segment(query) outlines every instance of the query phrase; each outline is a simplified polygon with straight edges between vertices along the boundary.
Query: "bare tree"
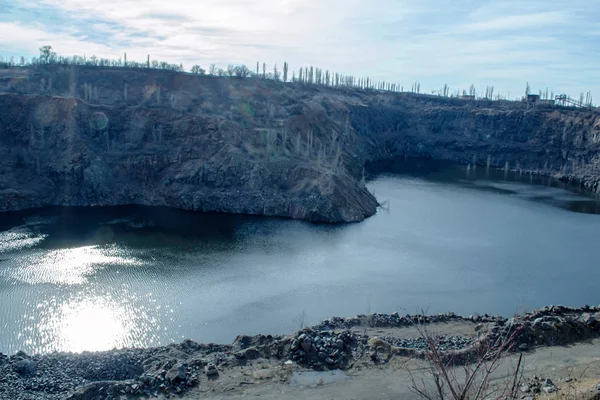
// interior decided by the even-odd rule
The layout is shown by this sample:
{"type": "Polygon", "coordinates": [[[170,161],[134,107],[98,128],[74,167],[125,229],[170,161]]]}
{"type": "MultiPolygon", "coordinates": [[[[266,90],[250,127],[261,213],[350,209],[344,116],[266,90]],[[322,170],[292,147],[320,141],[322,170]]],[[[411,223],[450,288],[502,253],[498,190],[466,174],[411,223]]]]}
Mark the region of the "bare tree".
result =
{"type": "Polygon", "coordinates": [[[470,357],[465,354],[466,359],[458,360],[455,354],[444,352],[441,347],[437,338],[432,335],[422,325],[417,325],[417,329],[427,343],[428,347],[425,352],[425,358],[428,364],[426,371],[427,376],[418,380],[410,371],[412,383],[410,388],[413,393],[426,400],[482,400],[490,398],[501,399],[516,399],[518,392],[517,386],[522,376],[521,365],[522,357],[519,357],[517,365],[509,378],[497,389],[492,388],[492,374],[503,364],[514,347],[520,330],[510,331],[505,335],[500,335],[493,339],[482,341],[478,346],[478,353],[470,357]]]}
{"type": "Polygon", "coordinates": [[[476,95],[476,89],[474,84],[471,84],[469,88],[469,96],[473,96],[474,98],[476,95]]]}
{"type": "Polygon", "coordinates": [[[236,77],[246,78],[246,77],[250,76],[251,72],[248,67],[247,67],[244,65],[238,65],[240,66],[236,66],[233,68],[233,72],[236,77]]]}
{"type": "Polygon", "coordinates": [[[53,63],[56,59],[56,53],[52,51],[52,46],[48,45],[46,45],[39,48],[40,54],[40,58],[39,56],[40,63],[44,64],[48,64],[53,63]]]}
{"type": "Polygon", "coordinates": [[[420,84],[417,80],[413,85],[412,88],[412,92],[417,93],[417,94],[420,93],[420,84]]]}
{"type": "Polygon", "coordinates": [[[197,74],[200,75],[205,75],[205,70],[198,65],[193,65],[191,69],[191,73],[197,74]]]}
{"type": "Polygon", "coordinates": [[[230,64],[227,67],[227,76],[234,76],[235,74],[235,66],[230,64]]]}
{"type": "Polygon", "coordinates": [[[586,94],[585,105],[588,107],[592,107],[593,105],[592,96],[592,92],[590,91],[589,90],[586,94]]]}

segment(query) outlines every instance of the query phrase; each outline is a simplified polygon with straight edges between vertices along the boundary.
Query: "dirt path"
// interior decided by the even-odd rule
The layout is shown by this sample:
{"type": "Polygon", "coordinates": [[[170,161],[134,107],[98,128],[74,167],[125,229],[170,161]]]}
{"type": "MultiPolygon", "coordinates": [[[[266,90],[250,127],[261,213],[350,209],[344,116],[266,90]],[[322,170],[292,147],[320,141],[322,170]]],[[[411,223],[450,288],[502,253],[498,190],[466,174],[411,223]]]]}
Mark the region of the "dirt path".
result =
{"type": "MultiPolygon", "coordinates": [[[[187,394],[183,399],[245,399],[249,398],[272,399],[294,399],[315,400],[319,399],[378,400],[419,399],[410,390],[411,380],[410,371],[418,377],[424,365],[422,361],[398,358],[383,366],[359,365],[347,372],[347,377],[331,376],[331,372],[317,373],[309,373],[299,380],[295,377],[302,376],[300,368],[281,366],[262,366],[248,367],[247,376],[264,377],[264,381],[252,384],[222,385],[217,381],[209,382],[212,387],[206,385],[187,394]]],[[[557,394],[540,394],[538,399],[549,399],[566,398],[577,390],[584,390],[587,396],[580,396],[576,398],[591,398],[595,391],[596,384],[600,382],[600,339],[589,341],[569,346],[545,347],[524,354],[525,377],[529,378],[535,376],[549,378],[561,389],[557,394]]],[[[499,381],[511,372],[517,356],[513,356],[496,372],[495,379],[499,381]]]]}

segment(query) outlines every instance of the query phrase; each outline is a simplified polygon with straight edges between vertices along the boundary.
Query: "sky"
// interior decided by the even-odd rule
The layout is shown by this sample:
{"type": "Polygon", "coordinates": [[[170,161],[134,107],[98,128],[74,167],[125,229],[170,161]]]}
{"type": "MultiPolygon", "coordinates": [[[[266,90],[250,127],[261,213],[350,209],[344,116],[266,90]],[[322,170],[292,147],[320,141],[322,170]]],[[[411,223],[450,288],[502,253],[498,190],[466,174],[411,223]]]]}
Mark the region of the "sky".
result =
{"type": "Polygon", "coordinates": [[[50,44],[59,55],[83,55],[117,59],[126,53],[129,60],[144,61],[149,53],[151,58],[184,65],[187,70],[196,63],[207,69],[209,65],[244,64],[254,70],[257,61],[266,62],[269,69],[276,63],[280,69],[286,60],[292,70],[311,65],[337,72],[397,83],[408,89],[417,80],[423,93],[438,90],[447,83],[452,91],[466,89],[473,83],[478,92],[493,84],[496,93],[515,98],[523,95],[528,81],[534,91],[545,89],[578,97],[580,92],[591,91],[600,97],[600,1],[594,0],[251,0],[0,0],[0,57],[37,56],[39,47],[50,44]]]}

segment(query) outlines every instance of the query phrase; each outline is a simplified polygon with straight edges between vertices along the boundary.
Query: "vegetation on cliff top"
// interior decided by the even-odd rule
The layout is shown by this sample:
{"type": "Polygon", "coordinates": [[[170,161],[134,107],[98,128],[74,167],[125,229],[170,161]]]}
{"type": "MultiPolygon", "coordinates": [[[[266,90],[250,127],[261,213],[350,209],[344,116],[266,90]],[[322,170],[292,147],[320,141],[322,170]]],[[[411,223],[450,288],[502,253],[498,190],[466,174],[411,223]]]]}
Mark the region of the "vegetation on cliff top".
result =
{"type": "MultiPolygon", "coordinates": [[[[282,70],[278,69],[277,64],[268,72],[266,63],[257,62],[255,71],[250,70],[246,65],[228,65],[225,69],[211,63],[207,70],[197,64],[189,68],[192,74],[228,77],[271,79],[276,81],[289,82],[336,87],[348,87],[366,90],[421,93],[421,83],[417,81],[410,85],[410,89],[401,84],[382,81],[376,81],[369,77],[360,77],[334,72],[317,67],[309,66],[300,67],[297,73],[293,70],[290,77],[289,63],[284,62],[282,70]]],[[[170,63],[153,59],[148,54],[146,62],[129,61],[125,52],[123,58],[115,59],[99,58],[94,55],[90,57],[75,55],[71,57],[59,55],[52,50],[52,46],[46,45],[39,48],[40,55],[29,60],[22,56],[18,61],[13,57],[6,59],[0,57],[0,66],[5,68],[18,66],[22,67],[52,64],[123,68],[164,70],[178,72],[186,72],[182,64],[170,63]]],[[[478,91],[472,83],[468,90],[456,89],[452,90],[448,84],[444,84],[440,89],[432,90],[430,94],[445,97],[453,97],[470,99],[501,100],[511,100],[511,94],[504,95],[496,91],[493,85],[486,86],[485,90],[478,91]]],[[[578,99],[574,99],[565,94],[556,96],[547,86],[544,90],[533,91],[527,81],[523,97],[517,96],[514,101],[525,101],[528,95],[536,94],[543,100],[553,102],[556,98],[564,105],[568,103],[581,107],[594,108],[592,92],[580,93],[578,99]]]]}

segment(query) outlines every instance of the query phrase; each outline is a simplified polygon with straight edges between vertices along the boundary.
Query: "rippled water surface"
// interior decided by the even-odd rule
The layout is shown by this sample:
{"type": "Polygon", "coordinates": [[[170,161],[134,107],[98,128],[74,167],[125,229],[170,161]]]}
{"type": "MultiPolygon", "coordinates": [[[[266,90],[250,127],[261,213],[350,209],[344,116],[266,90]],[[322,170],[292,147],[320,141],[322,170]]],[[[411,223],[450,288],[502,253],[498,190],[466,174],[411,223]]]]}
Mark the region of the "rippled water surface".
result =
{"type": "Polygon", "coordinates": [[[600,280],[599,219],[597,202],[563,189],[506,180],[467,179],[445,174],[423,178],[393,175],[381,176],[370,183],[370,188],[387,207],[363,223],[338,226],[313,225],[299,221],[224,215],[204,215],[159,208],[126,207],[106,209],[48,209],[0,215],[0,352],[13,353],[21,349],[30,352],[101,350],[125,346],[154,346],[189,338],[203,342],[230,342],[237,334],[284,333],[298,328],[302,320],[309,324],[333,316],[350,316],[366,312],[414,311],[429,307],[430,312],[487,313],[510,315],[517,311],[552,303],[577,305],[600,303],[597,287],[600,280]]]}

